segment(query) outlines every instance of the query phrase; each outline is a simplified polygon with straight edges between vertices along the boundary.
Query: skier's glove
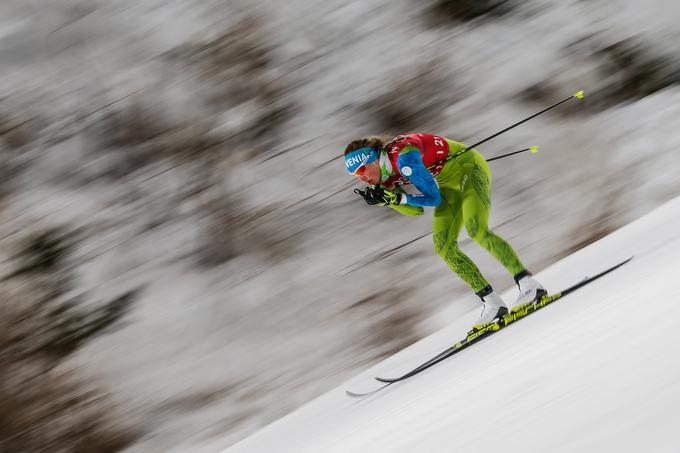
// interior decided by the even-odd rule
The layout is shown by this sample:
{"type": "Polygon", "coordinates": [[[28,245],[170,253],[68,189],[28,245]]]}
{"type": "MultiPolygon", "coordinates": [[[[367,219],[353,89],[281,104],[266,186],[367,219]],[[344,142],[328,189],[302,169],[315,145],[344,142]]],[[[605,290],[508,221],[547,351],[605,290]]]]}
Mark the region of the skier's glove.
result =
{"type": "Polygon", "coordinates": [[[368,205],[373,205],[385,206],[390,205],[399,205],[401,200],[401,194],[395,193],[385,189],[380,186],[374,186],[368,187],[365,190],[355,189],[354,192],[362,196],[368,205]]]}

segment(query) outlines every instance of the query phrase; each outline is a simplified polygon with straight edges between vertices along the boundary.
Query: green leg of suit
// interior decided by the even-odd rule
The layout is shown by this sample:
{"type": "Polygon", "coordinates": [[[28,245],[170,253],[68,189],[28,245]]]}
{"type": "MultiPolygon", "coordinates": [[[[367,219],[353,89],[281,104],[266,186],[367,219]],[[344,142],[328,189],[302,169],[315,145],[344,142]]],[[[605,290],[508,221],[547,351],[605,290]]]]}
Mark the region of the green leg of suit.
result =
{"type": "Polygon", "coordinates": [[[448,163],[437,177],[442,198],[441,204],[435,208],[433,227],[433,239],[436,251],[454,272],[462,278],[475,292],[479,292],[489,284],[473,261],[459,249],[457,240],[461,229],[464,224],[470,237],[494,256],[511,274],[515,275],[524,270],[524,266],[510,245],[503,239],[492,232],[488,226],[490,207],[491,175],[487,163],[477,151],[471,151],[448,163]]]}

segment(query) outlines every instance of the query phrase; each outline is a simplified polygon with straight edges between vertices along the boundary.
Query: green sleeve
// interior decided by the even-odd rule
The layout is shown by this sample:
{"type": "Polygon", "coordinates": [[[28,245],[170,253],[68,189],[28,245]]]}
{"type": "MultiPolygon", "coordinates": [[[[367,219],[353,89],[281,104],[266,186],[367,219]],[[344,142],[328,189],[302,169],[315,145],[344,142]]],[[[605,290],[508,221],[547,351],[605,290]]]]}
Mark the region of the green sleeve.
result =
{"type": "MultiPolygon", "coordinates": [[[[424,211],[423,207],[405,204],[400,205],[387,205],[392,209],[403,215],[412,216],[416,216],[423,215],[424,211]]],[[[397,186],[393,191],[400,194],[405,193],[403,189],[397,186]]]]}
{"type": "Polygon", "coordinates": [[[411,216],[416,216],[424,214],[424,210],[421,206],[401,205],[390,205],[388,206],[401,214],[411,216]]]}

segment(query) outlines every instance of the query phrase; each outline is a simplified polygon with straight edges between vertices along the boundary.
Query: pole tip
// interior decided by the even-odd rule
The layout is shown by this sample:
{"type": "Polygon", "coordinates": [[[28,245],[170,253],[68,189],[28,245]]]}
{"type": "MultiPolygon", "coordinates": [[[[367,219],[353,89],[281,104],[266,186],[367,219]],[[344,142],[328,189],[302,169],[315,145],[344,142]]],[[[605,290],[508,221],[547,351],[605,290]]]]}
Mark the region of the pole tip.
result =
{"type": "Polygon", "coordinates": [[[573,96],[579,99],[583,99],[584,95],[584,91],[582,90],[577,92],[573,95],[573,96]]]}
{"type": "Polygon", "coordinates": [[[537,146],[534,146],[530,147],[531,154],[532,153],[537,153],[539,149],[539,147],[537,146]]]}

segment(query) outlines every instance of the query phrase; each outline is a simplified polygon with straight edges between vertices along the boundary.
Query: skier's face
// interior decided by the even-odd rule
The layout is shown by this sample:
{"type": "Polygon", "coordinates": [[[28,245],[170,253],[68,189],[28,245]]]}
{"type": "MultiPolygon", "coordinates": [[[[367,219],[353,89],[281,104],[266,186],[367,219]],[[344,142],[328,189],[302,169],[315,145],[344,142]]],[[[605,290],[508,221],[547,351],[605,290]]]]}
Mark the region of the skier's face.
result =
{"type": "Polygon", "coordinates": [[[372,162],[372,163],[365,165],[358,170],[355,174],[360,181],[367,183],[371,185],[377,185],[380,181],[380,170],[379,163],[376,161],[372,162]]]}

